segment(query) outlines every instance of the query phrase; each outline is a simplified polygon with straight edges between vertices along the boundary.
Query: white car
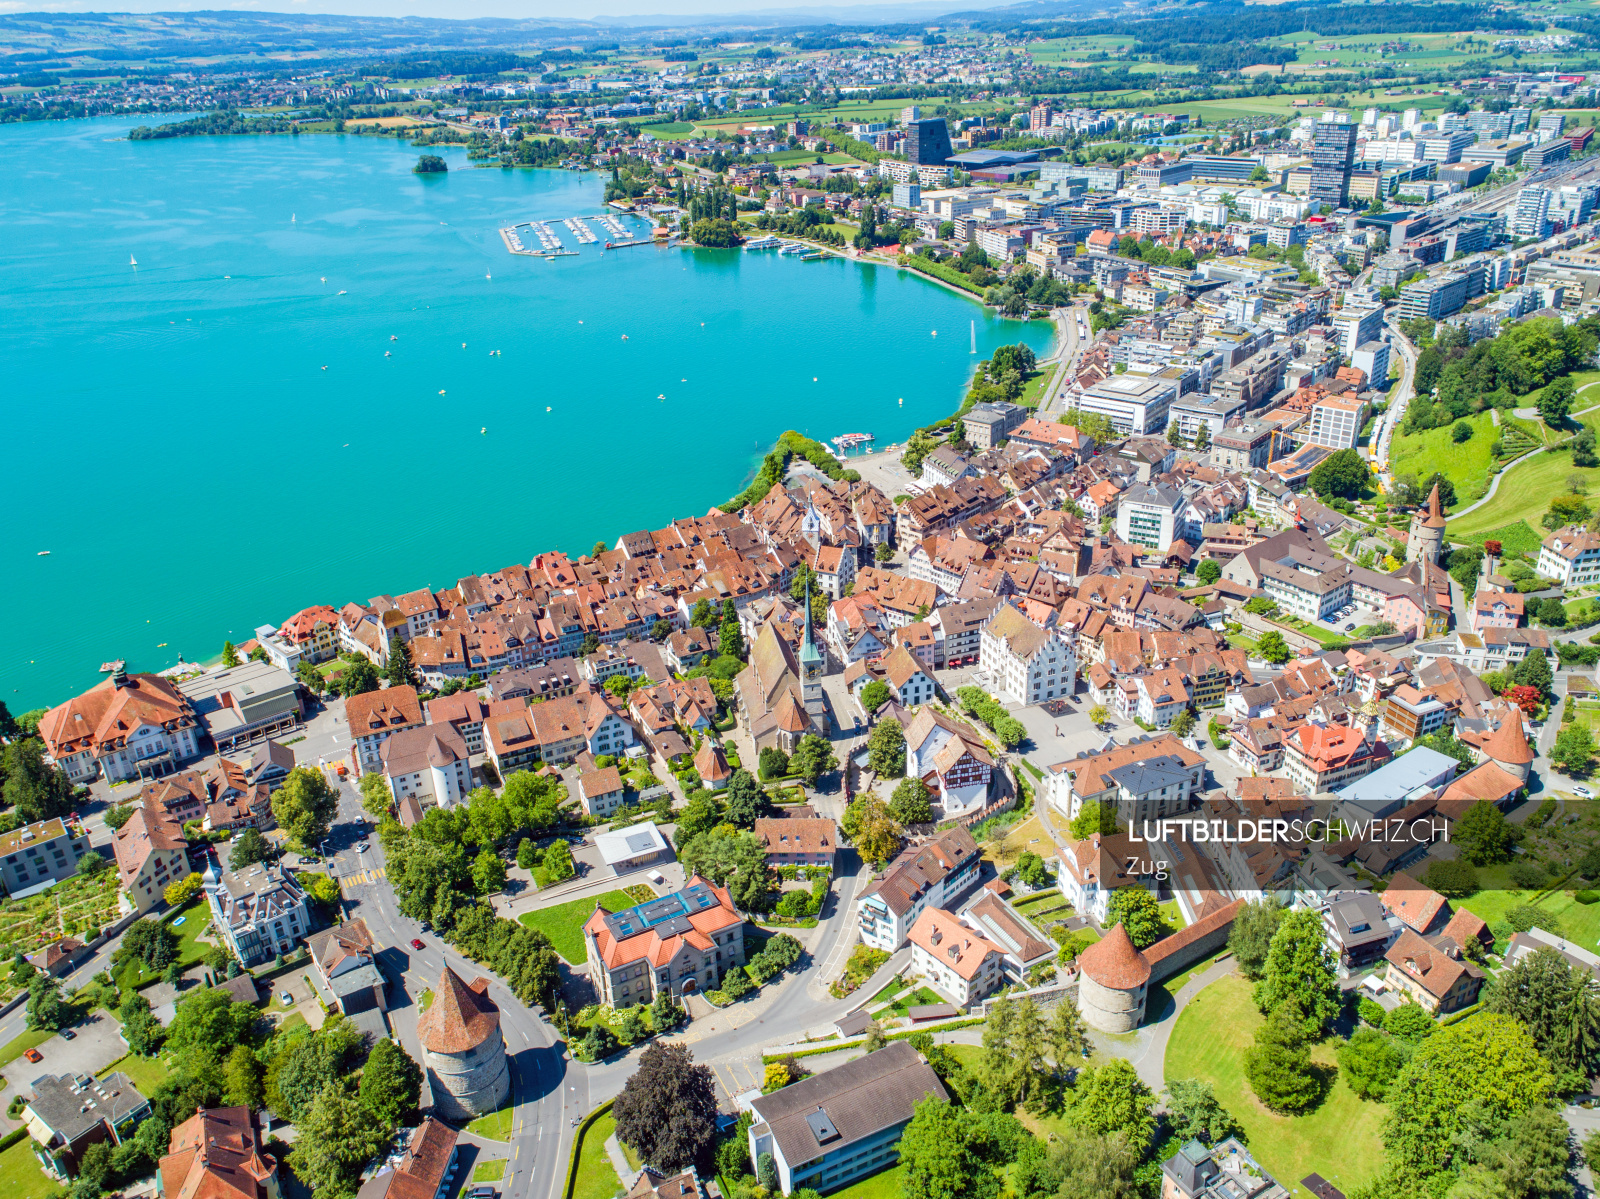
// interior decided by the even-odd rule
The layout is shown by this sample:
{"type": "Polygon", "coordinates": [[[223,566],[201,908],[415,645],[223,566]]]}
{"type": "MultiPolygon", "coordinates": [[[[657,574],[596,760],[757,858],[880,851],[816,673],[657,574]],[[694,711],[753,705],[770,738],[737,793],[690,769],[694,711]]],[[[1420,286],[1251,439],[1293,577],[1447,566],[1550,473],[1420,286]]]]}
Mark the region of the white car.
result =
{"type": "Polygon", "coordinates": [[[1580,785],[1574,785],[1572,789],[1574,793],[1580,797],[1587,799],[1591,799],[1595,797],[1595,793],[1586,786],[1580,785]]]}
{"type": "Polygon", "coordinates": [[[279,998],[285,1006],[293,1006],[294,1000],[291,992],[286,990],[281,993],[279,998]]]}

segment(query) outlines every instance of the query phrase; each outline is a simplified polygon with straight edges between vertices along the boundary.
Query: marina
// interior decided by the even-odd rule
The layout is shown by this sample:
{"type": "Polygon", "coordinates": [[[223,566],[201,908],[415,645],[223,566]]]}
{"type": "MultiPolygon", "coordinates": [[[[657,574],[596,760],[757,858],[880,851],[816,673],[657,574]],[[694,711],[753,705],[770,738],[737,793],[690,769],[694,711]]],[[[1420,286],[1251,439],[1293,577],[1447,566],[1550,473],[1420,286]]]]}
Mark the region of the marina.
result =
{"type": "Polygon", "coordinates": [[[563,226],[580,246],[599,244],[600,238],[589,222],[597,222],[610,237],[604,244],[603,249],[616,249],[656,243],[654,237],[637,237],[620,221],[609,213],[596,216],[543,219],[535,219],[498,229],[502,239],[509,253],[526,256],[549,258],[578,255],[579,251],[567,247],[553,226],[563,226]],[[530,248],[529,241],[537,241],[537,248],[530,248]]]}
{"type": "Polygon", "coordinates": [[[830,443],[835,449],[838,456],[842,458],[847,457],[853,451],[863,454],[872,453],[871,448],[875,442],[875,436],[868,433],[847,433],[831,439],[830,443]]]}
{"type": "Polygon", "coordinates": [[[563,222],[581,244],[595,243],[599,240],[592,229],[579,218],[566,218],[563,222]]]}

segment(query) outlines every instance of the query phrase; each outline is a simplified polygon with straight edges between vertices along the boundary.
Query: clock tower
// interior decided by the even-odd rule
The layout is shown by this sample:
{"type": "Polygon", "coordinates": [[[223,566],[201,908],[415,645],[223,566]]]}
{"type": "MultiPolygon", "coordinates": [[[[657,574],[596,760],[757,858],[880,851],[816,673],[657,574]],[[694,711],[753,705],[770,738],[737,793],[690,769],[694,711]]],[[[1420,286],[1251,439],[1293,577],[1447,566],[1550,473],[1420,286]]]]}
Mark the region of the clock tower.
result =
{"type": "Polygon", "coordinates": [[[803,705],[814,726],[820,729],[827,729],[827,711],[823,691],[822,680],[826,672],[826,658],[815,642],[811,610],[811,589],[808,579],[804,601],[804,633],[800,654],[801,686],[803,705]]]}

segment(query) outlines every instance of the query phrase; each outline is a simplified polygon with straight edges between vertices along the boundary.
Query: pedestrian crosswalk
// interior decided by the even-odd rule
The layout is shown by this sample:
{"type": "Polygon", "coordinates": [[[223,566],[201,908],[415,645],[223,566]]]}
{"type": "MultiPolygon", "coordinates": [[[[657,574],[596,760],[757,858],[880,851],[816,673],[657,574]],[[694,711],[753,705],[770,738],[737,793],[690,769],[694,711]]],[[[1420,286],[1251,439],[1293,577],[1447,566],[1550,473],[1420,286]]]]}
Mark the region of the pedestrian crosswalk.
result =
{"type": "Polygon", "coordinates": [[[365,869],[340,877],[341,892],[347,897],[358,887],[378,881],[386,876],[386,870],[382,867],[370,869],[365,869]]]}

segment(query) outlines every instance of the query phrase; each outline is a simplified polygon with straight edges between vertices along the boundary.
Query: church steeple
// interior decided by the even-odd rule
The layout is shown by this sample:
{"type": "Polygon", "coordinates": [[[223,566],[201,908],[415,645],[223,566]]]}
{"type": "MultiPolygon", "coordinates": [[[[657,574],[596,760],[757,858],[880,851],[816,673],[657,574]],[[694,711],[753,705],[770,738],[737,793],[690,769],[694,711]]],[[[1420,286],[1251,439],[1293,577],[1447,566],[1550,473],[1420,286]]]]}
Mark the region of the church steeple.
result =
{"type": "Polygon", "coordinates": [[[815,643],[812,616],[811,591],[811,578],[807,576],[804,601],[804,632],[801,650],[801,665],[815,662],[819,663],[823,661],[822,656],[815,643]]]}

